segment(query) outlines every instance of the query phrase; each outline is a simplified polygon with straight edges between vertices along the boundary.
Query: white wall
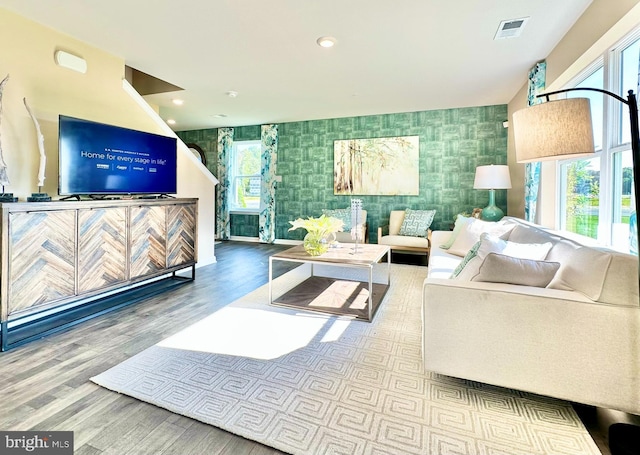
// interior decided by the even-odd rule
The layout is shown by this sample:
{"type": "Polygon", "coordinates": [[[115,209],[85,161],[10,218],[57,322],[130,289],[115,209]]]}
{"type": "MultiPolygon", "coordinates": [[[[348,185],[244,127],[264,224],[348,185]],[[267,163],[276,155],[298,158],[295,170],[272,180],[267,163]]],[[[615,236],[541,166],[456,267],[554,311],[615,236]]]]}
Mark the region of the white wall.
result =
{"type": "MultiPolygon", "coordinates": [[[[560,89],[604,52],[609,47],[640,24],[640,0],[594,0],[570,30],[546,58],[547,65],[546,86],[548,91],[560,89]]],[[[557,211],[556,162],[547,162],[542,165],[541,199],[539,201],[539,222],[546,226],[555,228],[557,211]]],[[[510,127],[508,137],[508,162],[511,174],[513,188],[508,191],[508,215],[524,218],[524,165],[515,162],[515,147],[512,128],[510,127]]],[[[523,74],[523,87],[508,104],[510,122],[513,112],[527,107],[527,74],[523,74]]]]}
{"type": "MultiPolygon", "coordinates": [[[[32,193],[38,191],[37,182],[39,155],[34,125],[23,104],[24,96],[41,125],[47,155],[46,178],[42,191],[57,198],[58,162],[58,115],[62,114],[159,134],[173,135],[170,129],[150,113],[148,106],[141,105],[131,96],[123,85],[125,63],[122,59],[5,10],[0,9],[0,79],[10,73],[10,78],[4,89],[0,125],[0,141],[11,184],[4,189],[23,200],[32,193]],[[82,57],[87,61],[88,71],[84,74],[57,66],[54,61],[54,53],[58,48],[82,57]]],[[[199,197],[198,252],[199,267],[215,261],[214,244],[214,205],[215,181],[185,147],[178,147],[178,197],[199,197]]]]}

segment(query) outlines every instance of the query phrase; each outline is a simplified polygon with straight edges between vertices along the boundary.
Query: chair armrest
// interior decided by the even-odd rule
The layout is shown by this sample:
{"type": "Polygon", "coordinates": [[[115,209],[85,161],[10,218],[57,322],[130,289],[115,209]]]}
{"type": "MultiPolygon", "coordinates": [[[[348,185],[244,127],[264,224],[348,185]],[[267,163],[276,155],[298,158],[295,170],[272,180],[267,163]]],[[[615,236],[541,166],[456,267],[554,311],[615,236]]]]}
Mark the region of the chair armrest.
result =
{"type": "Polygon", "coordinates": [[[429,248],[429,250],[431,250],[432,244],[432,230],[430,229],[428,229],[427,233],[427,237],[429,248]]]}
{"type": "Polygon", "coordinates": [[[389,229],[389,225],[383,225],[378,227],[378,239],[382,237],[384,235],[388,235],[389,229]]]}

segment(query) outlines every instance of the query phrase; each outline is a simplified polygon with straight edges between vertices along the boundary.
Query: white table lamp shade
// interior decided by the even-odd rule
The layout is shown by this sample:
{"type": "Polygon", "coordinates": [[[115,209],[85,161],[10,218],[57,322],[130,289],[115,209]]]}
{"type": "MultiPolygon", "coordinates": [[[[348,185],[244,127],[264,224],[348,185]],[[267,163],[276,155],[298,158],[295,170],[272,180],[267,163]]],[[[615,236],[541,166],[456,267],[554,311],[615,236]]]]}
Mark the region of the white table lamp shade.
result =
{"type": "Polygon", "coordinates": [[[486,165],[484,166],[478,166],[476,169],[474,184],[473,189],[509,189],[512,187],[510,177],[508,165],[486,165]]]}

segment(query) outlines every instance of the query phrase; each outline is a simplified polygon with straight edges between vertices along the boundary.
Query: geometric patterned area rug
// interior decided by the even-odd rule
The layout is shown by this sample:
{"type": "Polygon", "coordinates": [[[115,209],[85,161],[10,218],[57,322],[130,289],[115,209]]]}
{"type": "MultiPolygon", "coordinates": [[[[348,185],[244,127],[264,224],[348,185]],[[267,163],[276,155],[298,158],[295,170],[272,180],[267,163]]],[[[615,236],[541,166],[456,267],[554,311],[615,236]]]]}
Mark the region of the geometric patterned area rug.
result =
{"type": "MultiPolygon", "coordinates": [[[[267,305],[268,289],[266,285],[230,304],[191,326],[92,379],[97,384],[291,454],[417,454],[575,454],[586,455],[600,452],[569,403],[537,395],[439,375],[423,371],[421,356],[421,294],[426,268],[408,265],[391,264],[391,287],[371,323],[352,319],[267,305]]],[[[307,271],[302,266],[278,278],[274,284],[275,292],[293,287],[307,271]]]]}

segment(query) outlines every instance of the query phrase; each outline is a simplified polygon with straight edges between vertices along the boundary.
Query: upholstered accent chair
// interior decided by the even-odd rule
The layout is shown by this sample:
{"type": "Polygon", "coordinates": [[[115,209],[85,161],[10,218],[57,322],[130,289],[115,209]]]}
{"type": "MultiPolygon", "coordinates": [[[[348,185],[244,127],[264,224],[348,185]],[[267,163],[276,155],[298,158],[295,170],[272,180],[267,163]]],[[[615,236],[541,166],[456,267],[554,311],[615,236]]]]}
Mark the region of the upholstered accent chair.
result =
{"type": "Polygon", "coordinates": [[[390,212],[389,225],[378,226],[378,244],[388,245],[392,251],[417,252],[425,253],[428,257],[431,245],[430,237],[431,231],[429,227],[436,211],[408,210],[394,210],[390,212]]]}

